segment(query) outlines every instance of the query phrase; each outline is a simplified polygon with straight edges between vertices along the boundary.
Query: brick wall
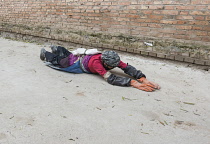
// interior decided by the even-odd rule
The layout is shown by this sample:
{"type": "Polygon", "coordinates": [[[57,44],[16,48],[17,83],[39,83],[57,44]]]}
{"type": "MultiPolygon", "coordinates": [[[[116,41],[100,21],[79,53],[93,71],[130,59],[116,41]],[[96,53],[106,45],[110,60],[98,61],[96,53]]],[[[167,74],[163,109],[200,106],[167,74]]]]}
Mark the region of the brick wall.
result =
{"type": "Polygon", "coordinates": [[[164,54],[166,58],[169,55],[177,55],[205,60],[210,60],[210,0],[43,0],[18,0],[0,0],[0,30],[43,37],[53,39],[69,41],[86,45],[116,49],[130,52],[141,53],[141,51],[148,52],[154,52],[157,54],[164,54]],[[153,43],[153,47],[148,47],[143,44],[144,41],[153,43]]]}

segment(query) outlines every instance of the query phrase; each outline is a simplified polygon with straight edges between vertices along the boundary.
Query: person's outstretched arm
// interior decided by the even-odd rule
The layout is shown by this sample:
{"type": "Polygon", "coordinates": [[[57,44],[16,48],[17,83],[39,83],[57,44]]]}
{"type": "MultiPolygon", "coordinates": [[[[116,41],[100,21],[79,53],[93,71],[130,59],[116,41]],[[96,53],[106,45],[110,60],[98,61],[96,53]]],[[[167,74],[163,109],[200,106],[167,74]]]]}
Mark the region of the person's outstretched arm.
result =
{"type": "Polygon", "coordinates": [[[133,80],[130,78],[117,76],[109,72],[108,72],[103,76],[106,81],[110,84],[120,86],[131,86],[135,88],[149,92],[151,92],[155,90],[154,86],[150,84],[142,84],[135,80],[133,80]]]}
{"type": "Polygon", "coordinates": [[[134,67],[130,65],[128,65],[124,68],[121,68],[124,72],[125,73],[129,75],[137,80],[141,83],[143,84],[147,84],[151,87],[156,89],[160,89],[160,86],[157,84],[146,79],[146,76],[141,72],[143,71],[138,70],[134,67]]]}

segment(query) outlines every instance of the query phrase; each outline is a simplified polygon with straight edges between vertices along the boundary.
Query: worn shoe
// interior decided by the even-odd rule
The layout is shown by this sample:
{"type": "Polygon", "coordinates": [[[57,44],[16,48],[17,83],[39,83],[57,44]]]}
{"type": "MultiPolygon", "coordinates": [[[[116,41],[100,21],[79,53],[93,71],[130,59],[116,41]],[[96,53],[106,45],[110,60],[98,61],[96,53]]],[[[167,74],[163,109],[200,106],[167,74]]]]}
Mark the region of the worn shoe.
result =
{"type": "Polygon", "coordinates": [[[50,47],[51,49],[53,54],[59,55],[59,53],[58,46],[52,45],[50,47]]]}
{"type": "Polygon", "coordinates": [[[40,54],[40,59],[44,61],[46,57],[45,56],[46,50],[43,48],[42,47],[40,54]]]}

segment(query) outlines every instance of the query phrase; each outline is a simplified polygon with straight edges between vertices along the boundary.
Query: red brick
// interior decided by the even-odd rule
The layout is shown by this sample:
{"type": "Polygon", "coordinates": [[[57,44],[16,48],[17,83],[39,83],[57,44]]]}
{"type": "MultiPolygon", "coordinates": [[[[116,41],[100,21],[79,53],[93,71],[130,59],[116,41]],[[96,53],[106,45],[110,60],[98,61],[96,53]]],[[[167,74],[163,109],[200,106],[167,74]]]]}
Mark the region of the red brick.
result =
{"type": "Polygon", "coordinates": [[[160,24],[148,24],[148,27],[161,28],[163,26],[160,24]]]}
{"type": "Polygon", "coordinates": [[[130,25],[133,26],[140,26],[140,23],[130,22],[130,25]]]}
{"type": "Polygon", "coordinates": [[[176,6],[176,9],[181,10],[194,10],[195,7],[194,6],[186,5],[184,6],[176,6]]]}
{"type": "Polygon", "coordinates": [[[166,5],[164,6],[166,10],[171,10],[175,9],[175,6],[170,5],[166,5]]]}
{"type": "Polygon", "coordinates": [[[160,23],[160,20],[152,19],[145,19],[145,22],[150,23],[160,23]]]}
{"type": "Polygon", "coordinates": [[[119,25],[121,23],[117,21],[111,21],[110,20],[109,25],[119,25]]]}
{"type": "Polygon", "coordinates": [[[130,2],[119,2],[119,5],[130,5],[132,3],[130,2]]]}
{"type": "Polygon", "coordinates": [[[79,16],[72,16],[73,19],[81,19],[81,17],[79,16]]]}
{"type": "Polygon", "coordinates": [[[145,23],[140,23],[140,26],[145,27],[147,27],[149,25],[145,23]]]}
{"type": "Polygon", "coordinates": [[[162,3],[167,5],[170,4],[175,4],[175,2],[171,0],[166,0],[168,1],[163,1],[162,3]]]}
{"type": "Polygon", "coordinates": [[[202,30],[203,28],[204,27],[195,26],[194,25],[192,29],[195,30],[202,30]]]}
{"type": "Polygon", "coordinates": [[[205,20],[205,17],[203,16],[194,16],[194,19],[197,20],[205,20]]]}
{"type": "Polygon", "coordinates": [[[201,3],[202,4],[209,4],[209,0],[202,0],[201,3]]]}
{"type": "Polygon", "coordinates": [[[207,9],[207,5],[199,5],[198,7],[197,5],[195,9],[200,10],[206,10],[207,9]]]}
{"type": "Polygon", "coordinates": [[[186,16],[180,15],[176,17],[177,19],[186,20],[192,20],[194,18],[191,16],[186,16]]]}
{"type": "Polygon", "coordinates": [[[146,19],[131,19],[131,21],[138,22],[143,23],[141,22],[146,22],[146,19]]]}
{"type": "Polygon", "coordinates": [[[205,11],[193,11],[189,13],[192,15],[205,15],[209,14],[205,11]]]}
{"type": "Polygon", "coordinates": [[[204,29],[202,30],[206,31],[210,31],[210,26],[207,26],[202,28],[204,29]]]}
{"type": "Polygon", "coordinates": [[[182,25],[183,24],[187,24],[187,21],[181,20],[177,21],[177,24],[182,25]]]}
{"type": "Polygon", "coordinates": [[[175,10],[163,10],[162,9],[161,14],[170,15],[178,15],[179,11],[175,10]]]}
{"type": "Polygon", "coordinates": [[[201,1],[199,0],[191,0],[191,4],[195,5],[196,4],[201,4],[201,1]]]}
{"type": "Polygon", "coordinates": [[[152,1],[144,1],[144,4],[151,5],[155,2],[152,1]]]}
{"type": "Polygon", "coordinates": [[[138,12],[135,10],[129,10],[128,13],[136,14],[138,12]]]}
{"type": "Polygon", "coordinates": [[[126,25],[128,23],[125,21],[120,21],[120,25],[126,25]]]}
{"type": "Polygon", "coordinates": [[[94,10],[92,9],[87,9],[86,12],[89,13],[94,13],[94,10]]]}
{"type": "Polygon", "coordinates": [[[169,24],[177,24],[177,21],[171,20],[161,20],[160,23],[169,24]]]}
{"type": "Polygon", "coordinates": [[[180,11],[180,15],[188,15],[189,13],[189,11],[180,11]]]}
{"type": "Polygon", "coordinates": [[[130,21],[130,19],[128,18],[122,18],[118,17],[117,20],[120,21],[130,21]]]}
{"type": "Polygon", "coordinates": [[[142,10],[142,13],[145,14],[152,14],[153,12],[153,10],[142,10]]]}
{"type": "Polygon", "coordinates": [[[178,26],[175,27],[178,29],[183,29],[188,30],[192,29],[192,26],[182,25],[178,26]]]}
{"type": "Polygon", "coordinates": [[[202,40],[202,41],[209,42],[210,42],[210,37],[208,35],[207,37],[203,37],[202,40]]]}
{"type": "Polygon", "coordinates": [[[181,35],[185,35],[186,33],[186,31],[184,30],[176,30],[175,34],[181,35]]]}
{"type": "Polygon", "coordinates": [[[141,5],[140,9],[145,10],[145,9],[149,9],[149,6],[145,5],[141,5]]]}
{"type": "Polygon", "coordinates": [[[191,37],[190,40],[197,41],[201,41],[202,38],[197,36],[195,37],[191,37]]]}
{"type": "Polygon", "coordinates": [[[205,31],[197,31],[194,33],[198,36],[207,36],[208,33],[205,31]]]}
{"type": "Polygon", "coordinates": [[[179,35],[176,34],[175,33],[174,38],[181,39],[189,40],[190,38],[190,36],[184,35],[179,35]]]}
{"type": "Polygon", "coordinates": [[[82,12],[78,9],[73,9],[72,12],[78,13],[82,12]]]}
{"type": "Polygon", "coordinates": [[[107,5],[111,5],[113,3],[109,2],[101,2],[101,4],[102,6],[107,5]]]}
{"type": "Polygon", "coordinates": [[[162,11],[160,10],[154,10],[153,13],[156,14],[161,14],[162,11]]]}
{"type": "Polygon", "coordinates": [[[129,18],[139,18],[139,15],[129,14],[127,14],[126,17],[129,18]]]}
{"type": "Polygon", "coordinates": [[[137,5],[131,5],[127,6],[127,9],[137,9],[136,6],[137,5]]]}
{"type": "Polygon", "coordinates": [[[164,9],[164,6],[162,5],[151,5],[150,4],[149,9],[164,9]]]}
{"type": "Polygon", "coordinates": [[[133,1],[132,0],[131,5],[137,5],[139,3],[135,1],[133,1]]]}
{"type": "Polygon", "coordinates": [[[158,20],[163,19],[163,16],[161,15],[149,15],[148,18],[153,19],[160,19],[158,20]]]}
{"type": "Polygon", "coordinates": [[[210,20],[210,16],[206,16],[206,20],[210,20]]]}
{"type": "Polygon", "coordinates": [[[91,23],[96,24],[100,24],[102,22],[100,21],[92,20],[91,23]]]}
{"type": "Polygon", "coordinates": [[[207,21],[190,21],[189,24],[194,25],[209,25],[209,22],[207,21]]]}
{"type": "Polygon", "coordinates": [[[85,5],[95,5],[95,3],[93,2],[86,2],[85,5]]]}
{"type": "Polygon", "coordinates": [[[153,1],[155,5],[156,4],[162,4],[162,1],[153,1]]]}
{"type": "Polygon", "coordinates": [[[109,13],[105,15],[108,15],[106,16],[113,17],[118,17],[119,15],[119,13],[109,13]]]}

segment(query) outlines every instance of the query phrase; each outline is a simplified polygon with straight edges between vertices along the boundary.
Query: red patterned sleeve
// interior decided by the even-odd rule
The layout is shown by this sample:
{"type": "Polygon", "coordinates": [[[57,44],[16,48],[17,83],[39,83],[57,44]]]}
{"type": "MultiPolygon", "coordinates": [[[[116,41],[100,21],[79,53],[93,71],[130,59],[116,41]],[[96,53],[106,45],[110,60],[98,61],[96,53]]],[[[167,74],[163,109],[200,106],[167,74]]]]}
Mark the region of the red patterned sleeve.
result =
{"type": "Polygon", "coordinates": [[[118,66],[118,67],[122,69],[122,68],[126,68],[127,66],[127,64],[121,61],[120,62],[118,66]]]}

